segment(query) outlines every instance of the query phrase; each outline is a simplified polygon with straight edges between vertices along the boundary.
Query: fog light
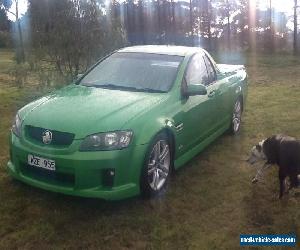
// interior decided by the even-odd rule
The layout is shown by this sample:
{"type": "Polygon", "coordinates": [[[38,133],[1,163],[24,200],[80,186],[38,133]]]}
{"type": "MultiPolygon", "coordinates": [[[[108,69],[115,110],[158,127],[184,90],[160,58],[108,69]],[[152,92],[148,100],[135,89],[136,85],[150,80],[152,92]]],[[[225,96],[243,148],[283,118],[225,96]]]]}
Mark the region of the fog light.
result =
{"type": "Polygon", "coordinates": [[[115,169],[105,169],[104,171],[103,169],[103,174],[102,183],[103,185],[108,187],[112,187],[114,183],[115,171],[115,169]]]}

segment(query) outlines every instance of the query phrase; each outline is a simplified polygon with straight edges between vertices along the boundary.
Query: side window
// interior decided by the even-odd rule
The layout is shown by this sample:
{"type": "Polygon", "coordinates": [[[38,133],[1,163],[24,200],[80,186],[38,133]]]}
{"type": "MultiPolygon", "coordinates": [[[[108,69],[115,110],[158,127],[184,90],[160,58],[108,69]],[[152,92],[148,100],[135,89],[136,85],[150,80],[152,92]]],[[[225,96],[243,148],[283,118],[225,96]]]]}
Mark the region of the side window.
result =
{"type": "Polygon", "coordinates": [[[211,62],[207,56],[205,55],[204,54],[204,58],[207,68],[209,80],[209,84],[213,82],[217,79],[216,77],[216,73],[214,68],[211,62]]]}
{"type": "Polygon", "coordinates": [[[208,79],[209,78],[204,60],[203,55],[199,53],[193,56],[189,64],[186,74],[186,78],[187,84],[191,83],[196,84],[202,84],[207,85],[208,79]]]}

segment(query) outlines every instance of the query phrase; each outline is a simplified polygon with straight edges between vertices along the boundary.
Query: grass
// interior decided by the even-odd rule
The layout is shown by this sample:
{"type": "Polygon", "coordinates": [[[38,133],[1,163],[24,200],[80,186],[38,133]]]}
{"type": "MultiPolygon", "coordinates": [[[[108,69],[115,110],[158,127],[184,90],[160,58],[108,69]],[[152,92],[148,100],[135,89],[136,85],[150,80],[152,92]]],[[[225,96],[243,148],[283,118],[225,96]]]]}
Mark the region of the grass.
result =
{"type": "Polygon", "coordinates": [[[153,200],[145,200],[137,198],[116,202],[108,202],[100,200],[71,197],[39,190],[12,180],[6,173],[5,166],[8,159],[8,146],[7,140],[10,124],[16,110],[39,94],[31,86],[26,90],[20,90],[12,86],[12,80],[7,74],[11,60],[11,53],[0,51],[0,143],[1,147],[0,158],[0,249],[13,249],[17,248],[32,249],[47,248],[56,249],[69,248],[116,249],[239,249],[239,234],[244,233],[295,233],[300,237],[300,198],[291,194],[281,200],[277,199],[278,191],[277,166],[267,170],[264,181],[255,185],[251,184],[251,179],[255,174],[255,168],[248,166],[245,162],[249,149],[261,139],[275,133],[285,133],[300,138],[299,120],[300,80],[299,59],[288,55],[269,56],[265,55],[256,55],[220,56],[222,62],[246,63],[250,84],[247,104],[244,115],[242,132],[236,138],[225,134],[174,175],[165,194],[153,200]]]}

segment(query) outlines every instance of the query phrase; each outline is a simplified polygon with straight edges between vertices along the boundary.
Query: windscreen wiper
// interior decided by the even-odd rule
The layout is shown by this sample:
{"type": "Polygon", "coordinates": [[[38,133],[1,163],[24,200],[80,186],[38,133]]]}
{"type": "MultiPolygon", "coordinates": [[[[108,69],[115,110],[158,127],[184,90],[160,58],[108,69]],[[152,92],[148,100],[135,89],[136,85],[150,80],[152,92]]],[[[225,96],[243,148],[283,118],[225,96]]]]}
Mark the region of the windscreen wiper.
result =
{"type": "Polygon", "coordinates": [[[89,85],[89,84],[84,85],[88,87],[105,88],[110,89],[127,90],[132,91],[147,92],[156,93],[154,92],[161,93],[165,93],[165,91],[152,89],[150,88],[139,88],[131,86],[125,86],[110,84],[100,84],[102,85],[93,84],[89,85]]]}
{"type": "Polygon", "coordinates": [[[154,89],[148,88],[135,88],[139,91],[147,92],[154,93],[166,93],[166,91],[154,89]]]}

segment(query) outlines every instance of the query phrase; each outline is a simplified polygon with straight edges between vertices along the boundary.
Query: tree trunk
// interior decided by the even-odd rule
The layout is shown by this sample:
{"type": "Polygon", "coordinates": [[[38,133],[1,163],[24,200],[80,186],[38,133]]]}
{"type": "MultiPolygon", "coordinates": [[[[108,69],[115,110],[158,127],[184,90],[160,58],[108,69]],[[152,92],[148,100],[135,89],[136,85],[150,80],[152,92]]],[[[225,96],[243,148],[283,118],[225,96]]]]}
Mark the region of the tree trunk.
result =
{"type": "Polygon", "coordinates": [[[248,41],[249,46],[251,51],[256,51],[256,33],[255,29],[256,25],[256,3],[251,1],[249,1],[248,4],[248,27],[247,36],[246,33],[244,39],[243,37],[243,42],[248,41]]]}
{"type": "Polygon", "coordinates": [[[141,40],[142,44],[146,44],[145,33],[144,17],[143,8],[143,1],[141,0],[139,2],[139,20],[140,32],[141,40]]]}
{"type": "Polygon", "coordinates": [[[21,25],[19,17],[18,6],[18,0],[16,0],[16,18],[17,26],[19,37],[19,44],[20,48],[16,48],[18,49],[16,50],[20,52],[19,53],[17,52],[17,63],[21,63],[25,62],[25,55],[24,48],[23,37],[22,32],[21,25]]]}
{"type": "Polygon", "coordinates": [[[157,3],[157,10],[158,20],[157,18],[158,23],[157,28],[157,32],[159,35],[159,44],[162,44],[161,31],[161,22],[160,7],[160,0],[158,0],[157,3]]]}
{"type": "Polygon", "coordinates": [[[173,44],[176,44],[177,39],[176,38],[177,34],[176,36],[176,27],[175,12],[175,4],[174,0],[171,0],[172,6],[172,31],[173,29],[172,40],[173,44]]]}
{"type": "Polygon", "coordinates": [[[207,16],[208,36],[208,50],[210,51],[212,50],[211,41],[211,10],[210,12],[211,8],[209,7],[211,7],[208,1],[209,0],[206,0],[206,10],[207,14],[206,12],[207,16]]]}
{"type": "Polygon", "coordinates": [[[274,52],[274,29],[273,25],[272,10],[272,0],[269,0],[270,14],[270,25],[269,23],[270,27],[270,52],[274,52]]]}
{"type": "Polygon", "coordinates": [[[230,43],[230,35],[231,31],[230,28],[231,30],[230,25],[230,11],[229,0],[227,0],[227,40],[228,50],[232,49],[231,48],[230,43]]]}
{"type": "Polygon", "coordinates": [[[190,26],[191,38],[190,36],[191,40],[191,44],[193,47],[194,43],[193,30],[193,15],[192,4],[192,0],[190,0],[190,7],[189,5],[190,9],[190,26]]]}
{"type": "Polygon", "coordinates": [[[294,54],[297,54],[298,53],[298,49],[297,36],[298,35],[297,28],[298,28],[297,25],[297,0],[294,0],[294,4],[295,2],[294,7],[294,37],[293,44],[294,54]]]}

